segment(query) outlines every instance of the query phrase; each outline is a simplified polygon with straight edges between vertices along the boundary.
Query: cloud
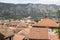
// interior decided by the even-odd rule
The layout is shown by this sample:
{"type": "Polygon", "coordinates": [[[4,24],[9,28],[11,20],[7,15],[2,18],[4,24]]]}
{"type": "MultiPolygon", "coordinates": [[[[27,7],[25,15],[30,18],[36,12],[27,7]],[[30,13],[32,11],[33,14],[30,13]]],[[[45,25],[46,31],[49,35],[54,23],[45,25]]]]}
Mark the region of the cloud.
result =
{"type": "Polygon", "coordinates": [[[12,3],[37,3],[48,4],[60,4],[60,0],[0,0],[0,2],[12,3]]]}
{"type": "Polygon", "coordinates": [[[60,5],[60,0],[55,0],[55,4],[56,4],[60,5]]]}
{"type": "Polygon", "coordinates": [[[60,0],[39,0],[39,3],[48,4],[60,4],[60,0]]]}

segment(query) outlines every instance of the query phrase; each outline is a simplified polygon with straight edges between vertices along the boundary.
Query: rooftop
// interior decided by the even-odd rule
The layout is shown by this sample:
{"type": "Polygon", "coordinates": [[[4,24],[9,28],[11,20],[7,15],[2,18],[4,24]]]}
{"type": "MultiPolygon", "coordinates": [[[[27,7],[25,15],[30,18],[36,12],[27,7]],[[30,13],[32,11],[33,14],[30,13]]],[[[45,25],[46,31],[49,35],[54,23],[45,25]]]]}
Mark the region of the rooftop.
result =
{"type": "Polygon", "coordinates": [[[58,27],[59,26],[54,20],[47,18],[45,18],[39,22],[38,23],[33,25],[34,26],[39,26],[50,27],[58,27]]]}

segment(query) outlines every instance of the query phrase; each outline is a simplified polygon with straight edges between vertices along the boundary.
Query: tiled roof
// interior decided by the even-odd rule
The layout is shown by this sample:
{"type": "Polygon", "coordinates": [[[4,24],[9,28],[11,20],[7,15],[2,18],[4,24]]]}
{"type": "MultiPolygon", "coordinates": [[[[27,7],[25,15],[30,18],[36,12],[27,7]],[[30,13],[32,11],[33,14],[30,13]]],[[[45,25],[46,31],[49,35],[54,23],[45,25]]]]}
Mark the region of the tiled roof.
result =
{"type": "MultiPolygon", "coordinates": [[[[16,31],[16,33],[13,40],[23,40],[25,38],[25,34],[22,33],[22,34],[17,33],[21,30],[23,30],[27,32],[28,34],[30,32],[30,28],[16,28],[15,33],[16,31]]],[[[27,37],[27,34],[26,35],[27,37]]]]}
{"type": "Polygon", "coordinates": [[[46,18],[42,20],[38,23],[33,25],[34,26],[40,26],[51,27],[58,27],[59,26],[55,21],[48,18],[46,18]]]}
{"type": "Polygon", "coordinates": [[[1,25],[0,26],[0,33],[4,35],[4,38],[6,38],[14,35],[14,32],[12,30],[5,26],[1,25]]]}
{"type": "Polygon", "coordinates": [[[33,39],[49,39],[48,34],[48,28],[31,28],[30,31],[29,35],[28,33],[28,38],[33,39]]]}
{"type": "Polygon", "coordinates": [[[14,40],[23,40],[23,39],[25,36],[17,34],[16,33],[13,39],[14,40]]]}
{"type": "Polygon", "coordinates": [[[50,36],[51,40],[59,40],[58,37],[58,35],[56,34],[50,34],[50,36]]]}
{"type": "Polygon", "coordinates": [[[8,24],[12,25],[16,25],[20,23],[20,21],[12,21],[8,24]]]}
{"type": "Polygon", "coordinates": [[[17,28],[13,31],[15,31],[15,33],[17,33],[21,30],[25,30],[28,34],[30,32],[30,28],[17,28]]]}

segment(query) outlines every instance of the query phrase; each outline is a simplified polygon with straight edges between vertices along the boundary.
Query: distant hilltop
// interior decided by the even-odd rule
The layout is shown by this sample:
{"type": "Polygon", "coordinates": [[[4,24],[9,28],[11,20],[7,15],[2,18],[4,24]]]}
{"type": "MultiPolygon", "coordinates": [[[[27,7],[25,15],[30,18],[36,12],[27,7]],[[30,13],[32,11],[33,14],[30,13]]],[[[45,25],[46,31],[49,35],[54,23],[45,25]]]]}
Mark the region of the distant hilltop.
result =
{"type": "Polygon", "coordinates": [[[10,18],[14,18],[19,19],[30,16],[33,18],[38,19],[42,18],[46,15],[51,18],[53,18],[57,17],[56,12],[58,10],[60,10],[60,5],[50,4],[51,5],[45,4],[34,4],[30,3],[26,4],[18,4],[6,3],[0,3],[0,17],[8,19],[10,18]]]}

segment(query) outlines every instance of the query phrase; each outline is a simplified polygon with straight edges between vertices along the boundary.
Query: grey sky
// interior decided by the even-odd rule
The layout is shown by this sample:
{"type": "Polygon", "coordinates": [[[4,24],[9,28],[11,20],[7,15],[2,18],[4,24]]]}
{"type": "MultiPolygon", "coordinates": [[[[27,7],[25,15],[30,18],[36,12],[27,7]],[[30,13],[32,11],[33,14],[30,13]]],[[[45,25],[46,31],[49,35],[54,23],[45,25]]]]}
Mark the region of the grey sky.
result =
{"type": "Polygon", "coordinates": [[[0,0],[0,2],[12,3],[16,3],[14,4],[19,3],[37,3],[48,4],[56,4],[60,5],[60,0],[0,0]]]}

